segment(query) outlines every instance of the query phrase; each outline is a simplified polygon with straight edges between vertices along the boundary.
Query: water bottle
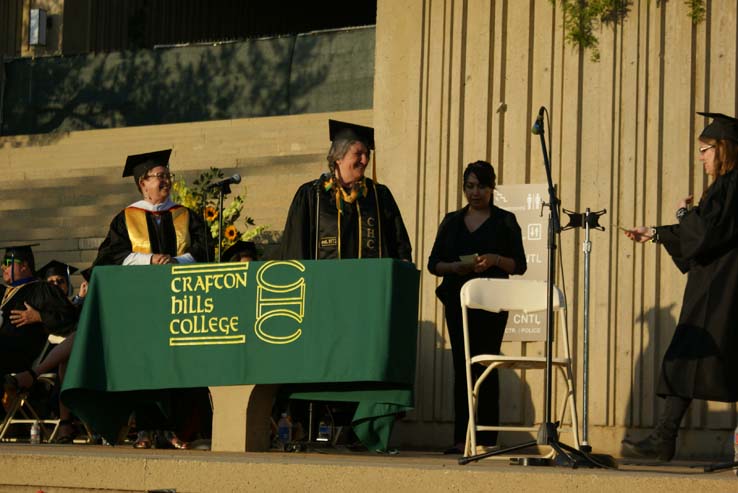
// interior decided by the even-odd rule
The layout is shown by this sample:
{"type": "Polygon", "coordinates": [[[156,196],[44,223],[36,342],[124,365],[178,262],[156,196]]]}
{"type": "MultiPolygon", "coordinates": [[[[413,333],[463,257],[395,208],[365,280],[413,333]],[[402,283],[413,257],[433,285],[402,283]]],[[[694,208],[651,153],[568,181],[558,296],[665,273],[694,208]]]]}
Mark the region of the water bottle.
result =
{"type": "MultiPolygon", "coordinates": [[[[733,439],[734,445],[734,461],[738,463],[738,427],[737,425],[734,431],[734,441],[733,439]]],[[[738,468],[733,468],[734,473],[738,476],[738,468]]]]}
{"type": "Polygon", "coordinates": [[[331,427],[327,418],[323,417],[319,423],[318,429],[318,433],[316,441],[323,442],[330,442],[331,436],[331,427]]]}
{"type": "Polygon", "coordinates": [[[286,448],[292,440],[292,424],[287,414],[288,413],[282,413],[280,419],[278,423],[278,438],[283,448],[286,448]]]}
{"type": "Polygon", "coordinates": [[[40,444],[40,440],[41,430],[39,422],[37,420],[33,422],[33,423],[30,430],[30,443],[33,444],[40,444]]]}

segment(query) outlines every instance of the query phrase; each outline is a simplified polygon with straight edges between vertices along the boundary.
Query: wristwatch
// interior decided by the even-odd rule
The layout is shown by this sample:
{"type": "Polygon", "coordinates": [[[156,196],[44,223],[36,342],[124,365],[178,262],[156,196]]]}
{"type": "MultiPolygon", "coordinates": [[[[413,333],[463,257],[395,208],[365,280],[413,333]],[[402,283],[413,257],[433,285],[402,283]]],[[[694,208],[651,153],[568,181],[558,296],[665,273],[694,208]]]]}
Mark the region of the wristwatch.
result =
{"type": "Polygon", "coordinates": [[[651,242],[657,243],[659,239],[658,234],[658,230],[654,226],[650,227],[650,231],[651,242]]]}

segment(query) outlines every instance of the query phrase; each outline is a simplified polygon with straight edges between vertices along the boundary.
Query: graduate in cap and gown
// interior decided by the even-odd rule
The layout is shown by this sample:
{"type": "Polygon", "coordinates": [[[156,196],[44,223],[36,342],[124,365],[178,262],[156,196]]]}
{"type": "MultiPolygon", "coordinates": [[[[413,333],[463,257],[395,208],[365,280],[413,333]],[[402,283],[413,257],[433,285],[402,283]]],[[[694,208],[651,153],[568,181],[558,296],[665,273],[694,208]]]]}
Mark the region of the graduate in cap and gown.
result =
{"type": "Polygon", "coordinates": [[[71,280],[71,275],[80,270],[76,267],[56,260],[52,260],[36,271],[36,275],[38,278],[58,287],[66,296],[71,297],[73,292],[73,286],[71,280]]]}
{"type": "MultiPolygon", "coordinates": [[[[63,336],[49,335],[48,339],[53,346],[46,356],[33,367],[17,373],[6,382],[6,388],[11,387],[13,391],[31,386],[38,375],[53,372],[57,372],[60,387],[63,383],[76,332],[71,332],[63,336]]],[[[36,277],[43,282],[55,287],[68,298],[72,295],[73,289],[71,275],[79,270],[78,268],[56,260],[52,260],[36,271],[36,277]]],[[[58,405],[60,421],[54,443],[66,444],[72,442],[79,433],[79,428],[72,418],[71,411],[59,400],[58,405]]],[[[86,292],[86,280],[80,286],[80,294],[70,300],[75,309],[80,313],[83,298],[86,292]]],[[[28,322],[40,320],[40,312],[30,307],[26,312],[22,314],[24,321],[28,322]]]]}
{"type": "Polygon", "coordinates": [[[221,261],[228,262],[249,262],[258,260],[258,253],[255,244],[249,241],[238,240],[232,245],[224,251],[221,261]]]}
{"type": "Polygon", "coordinates": [[[735,299],[738,288],[738,124],[737,119],[718,113],[698,113],[714,120],[702,131],[698,141],[699,159],[711,182],[697,205],[692,207],[693,197],[688,196],[678,202],[675,214],[676,223],[664,226],[638,227],[624,232],[628,238],[643,243],[650,241],[664,246],[677,268],[688,276],[680,315],[673,337],[664,357],[656,393],[664,399],[663,412],[653,432],[642,441],[622,440],[626,454],[669,461],[673,458],[680,423],[692,399],[738,402],[738,304],[735,299]]]}
{"type": "MultiPolygon", "coordinates": [[[[34,275],[35,261],[31,247],[36,245],[21,245],[6,247],[1,267],[5,286],[0,286],[0,375],[4,375],[4,389],[6,393],[18,387],[12,374],[28,370],[44,348],[49,334],[66,335],[75,330],[77,321],[77,311],[64,294],[55,286],[41,281],[34,275]]],[[[35,381],[35,375],[31,373],[30,385],[35,381]]]]}
{"type": "Polygon", "coordinates": [[[169,172],[169,159],[172,149],[128,156],[122,177],[132,176],[143,199],[131,204],[113,218],[106,238],[100,246],[94,265],[138,265],[203,262],[208,260],[208,250],[207,235],[204,220],[188,208],[174,203],[170,197],[172,182],[175,175],[169,172]]]}
{"type": "Polygon", "coordinates": [[[297,190],[289,210],[282,240],[281,258],[288,259],[394,258],[410,261],[412,251],[408,235],[398,207],[389,188],[365,176],[371,152],[374,148],[374,132],[372,128],[338,121],[329,120],[329,132],[332,143],[327,158],[329,170],[316,179],[304,184],[297,190]]]}

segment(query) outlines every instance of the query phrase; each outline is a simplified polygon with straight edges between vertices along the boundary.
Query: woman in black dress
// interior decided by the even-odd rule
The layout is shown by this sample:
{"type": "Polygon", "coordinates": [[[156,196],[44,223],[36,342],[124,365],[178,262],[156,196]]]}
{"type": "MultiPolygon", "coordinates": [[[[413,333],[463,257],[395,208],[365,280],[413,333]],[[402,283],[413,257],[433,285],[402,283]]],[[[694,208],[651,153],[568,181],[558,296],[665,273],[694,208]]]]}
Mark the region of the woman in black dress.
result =
{"type": "MultiPolygon", "coordinates": [[[[468,165],[464,173],[464,193],[469,203],[465,208],[447,214],[440,225],[428,263],[428,269],[433,274],[444,278],[435,293],[445,307],[445,315],[451,344],[454,368],[454,445],[446,453],[463,453],[468,421],[468,410],[460,290],[464,283],[473,278],[507,278],[512,274],[523,274],[527,267],[521,232],[514,214],[493,205],[493,193],[497,179],[492,165],[481,160],[468,165]],[[477,255],[472,262],[461,261],[461,256],[477,255]]],[[[499,353],[507,319],[507,312],[493,313],[480,310],[469,310],[471,355],[499,353]]],[[[499,381],[495,370],[481,387],[478,405],[478,422],[483,425],[497,425],[499,420],[499,381]]],[[[478,432],[477,440],[481,445],[494,446],[497,438],[497,432],[478,432]]],[[[481,374],[481,369],[476,368],[474,378],[481,374]]]]}
{"type": "Polygon", "coordinates": [[[696,207],[690,209],[692,195],[680,200],[676,212],[677,224],[652,227],[638,227],[625,232],[626,237],[641,243],[649,241],[662,244],[680,270],[688,276],[679,320],[671,342],[665,354],[656,393],[664,399],[663,411],[653,432],[643,440],[623,439],[626,454],[669,461],[675,454],[677,433],[682,419],[692,399],[738,402],[738,344],[736,291],[738,287],[738,160],[738,119],[715,113],[698,113],[714,119],[699,136],[699,159],[712,182],[696,207]]]}

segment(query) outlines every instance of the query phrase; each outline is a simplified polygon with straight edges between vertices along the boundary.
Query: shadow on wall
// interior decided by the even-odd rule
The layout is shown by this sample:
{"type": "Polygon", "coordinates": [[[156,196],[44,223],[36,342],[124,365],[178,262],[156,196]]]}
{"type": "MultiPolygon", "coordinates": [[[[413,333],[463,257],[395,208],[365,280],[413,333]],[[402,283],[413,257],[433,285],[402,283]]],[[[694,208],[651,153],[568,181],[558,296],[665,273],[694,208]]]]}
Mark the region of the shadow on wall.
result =
{"type": "MultiPolygon", "coordinates": [[[[646,437],[655,427],[663,407],[663,400],[656,395],[655,391],[661,372],[661,366],[668,344],[663,347],[654,347],[653,341],[661,340],[659,331],[667,331],[672,335],[677,325],[677,319],[673,316],[674,310],[682,308],[673,303],[668,306],[660,308],[652,308],[636,319],[636,323],[643,323],[647,331],[646,339],[651,343],[643,347],[634,367],[634,380],[628,406],[630,417],[625,435],[639,440],[646,437]],[[647,372],[654,374],[652,387],[642,383],[647,372]],[[633,395],[643,395],[640,403],[633,395]],[[653,403],[650,407],[645,405],[649,401],[653,403]]],[[[704,401],[694,400],[683,420],[677,440],[677,458],[697,458],[713,452],[715,447],[706,443],[696,444],[692,437],[687,436],[689,431],[684,429],[694,420],[689,417],[701,411],[704,401]]],[[[725,444],[725,453],[731,452],[728,434],[718,431],[715,438],[720,442],[725,444]]],[[[705,423],[713,421],[709,416],[727,412],[732,416],[734,411],[708,411],[705,423]]],[[[730,420],[717,419],[721,422],[733,422],[730,420]]]]}
{"type": "Polygon", "coordinates": [[[360,29],[355,31],[330,32],[254,40],[215,46],[197,46],[82,56],[15,60],[5,64],[6,75],[2,135],[35,134],[29,139],[10,139],[11,146],[45,144],[56,141],[66,132],[78,130],[294,114],[309,112],[372,108],[373,63],[364,63],[355,76],[345,68],[350,66],[353,52],[357,51],[374,60],[374,29],[360,29]]]}
{"type": "MultiPolygon", "coordinates": [[[[419,424],[430,422],[447,425],[441,428],[430,427],[441,433],[423,433],[419,443],[398,443],[402,448],[445,449],[453,444],[453,360],[450,348],[446,348],[440,339],[444,337],[434,322],[424,320],[419,323],[418,346],[415,386],[415,402],[416,408],[411,419],[419,424]]],[[[534,404],[529,383],[516,372],[511,370],[500,370],[499,374],[500,384],[500,421],[503,425],[524,426],[531,425],[535,415],[534,405],[543,405],[538,395],[534,404]]],[[[510,446],[525,442],[531,439],[533,435],[526,432],[501,432],[499,438],[501,444],[510,446]]],[[[412,440],[418,440],[419,434],[415,433],[412,440]]],[[[403,437],[406,442],[410,438],[403,437]]]]}

